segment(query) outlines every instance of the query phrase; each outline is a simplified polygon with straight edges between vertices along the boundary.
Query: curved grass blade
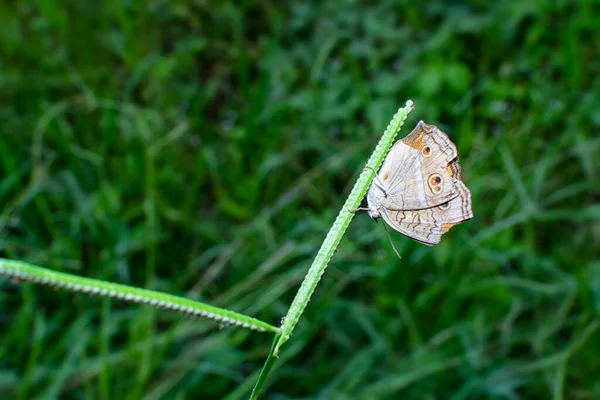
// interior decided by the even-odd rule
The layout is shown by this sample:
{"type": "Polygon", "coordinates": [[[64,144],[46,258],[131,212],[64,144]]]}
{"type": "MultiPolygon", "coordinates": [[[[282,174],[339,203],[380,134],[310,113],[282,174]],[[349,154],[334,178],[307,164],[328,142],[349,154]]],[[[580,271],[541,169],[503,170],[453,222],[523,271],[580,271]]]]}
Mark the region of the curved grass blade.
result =
{"type": "Polygon", "coordinates": [[[225,325],[233,325],[257,331],[278,333],[280,329],[267,323],[248,316],[193,300],[156,291],[138,288],[54,271],[19,261],[4,259],[0,258],[0,275],[8,276],[18,280],[47,285],[75,292],[82,292],[87,294],[113,298],[135,303],[142,303],[158,308],[175,311],[194,316],[210,319],[225,325]]]}
{"type": "Polygon", "coordinates": [[[297,323],[308,303],[319,281],[352,219],[354,212],[359,206],[368,189],[376,171],[380,168],[395,138],[397,133],[409,114],[414,108],[412,100],[408,100],[405,107],[398,110],[387,127],[375,150],[369,159],[325,239],[305,277],[289,309],[277,334],[258,379],[251,394],[250,400],[258,399],[260,394],[271,371],[280,348],[290,337],[297,323]]]}

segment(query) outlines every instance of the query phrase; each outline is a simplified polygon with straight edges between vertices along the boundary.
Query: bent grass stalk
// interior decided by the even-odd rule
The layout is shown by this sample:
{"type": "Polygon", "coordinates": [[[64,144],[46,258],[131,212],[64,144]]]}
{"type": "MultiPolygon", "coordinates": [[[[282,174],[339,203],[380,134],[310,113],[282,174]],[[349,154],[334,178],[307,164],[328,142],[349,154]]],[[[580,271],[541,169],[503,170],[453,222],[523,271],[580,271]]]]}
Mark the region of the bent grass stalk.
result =
{"type": "Polygon", "coordinates": [[[274,362],[283,344],[289,340],[297,323],[315,290],[317,285],[354,215],[354,210],[358,209],[375,175],[375,171],[379,169],[396,137],[397,133],[409,114],[414,108],[413,102],[408,100],[405,107],[398,110],[387,127],[375,150],[368,161],[325,239],[305,277],[284,319],[267,359],[251,395],[251,399],[257,399],[273,366],[274,362]]]}
{"type": "Polygon", "coordinates": [[[24,281],[57,287],[75,292],[82,292],[87,294],[120,299],[129,302],[146,304],[158,308],[171,310],[194,316],[210,319],[225,325],[233,325],[258,331],[278,333],[280,329],[267,323],[245,315],[189,299],[152,290],[137,288],[125,285],[58,272],[19,261],[0,259],[0,274],[11,277],[18,281],[24,281]]]}

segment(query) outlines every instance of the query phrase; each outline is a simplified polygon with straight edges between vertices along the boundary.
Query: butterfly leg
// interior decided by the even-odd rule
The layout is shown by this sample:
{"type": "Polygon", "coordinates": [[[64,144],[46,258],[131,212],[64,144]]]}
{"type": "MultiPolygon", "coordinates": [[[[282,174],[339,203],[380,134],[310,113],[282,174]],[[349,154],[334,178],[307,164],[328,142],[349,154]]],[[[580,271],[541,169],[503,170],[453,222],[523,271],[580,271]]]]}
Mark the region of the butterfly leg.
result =
{"type": "Polygon", "coordinates": [[[365,168],[371,169],[374,173],[375,174],[374,176],[373,183],[381,190],[382,190],[386,198],[388,195],[383,183],[378,176],[377,173],[374,168],[366,164],[365,163],[365,168]]]}
{"type": "Polygon", "coordinates": [[[370,211],[370,209],[366,207],[360,207],[355,209],[350,211],[350,212],[355,213],[359,212],[360,211],[370,211]]]}

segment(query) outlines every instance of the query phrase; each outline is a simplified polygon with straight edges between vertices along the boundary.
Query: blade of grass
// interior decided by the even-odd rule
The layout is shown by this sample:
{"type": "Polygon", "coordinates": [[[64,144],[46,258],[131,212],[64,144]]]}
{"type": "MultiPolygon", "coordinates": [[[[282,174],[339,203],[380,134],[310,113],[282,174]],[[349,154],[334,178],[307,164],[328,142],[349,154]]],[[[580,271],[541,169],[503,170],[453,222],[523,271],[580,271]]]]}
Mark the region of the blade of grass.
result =
{"type": "Polygon", "coordinates": [[[359,399],[396,398],[401,398],[398,392],[414,383],[424,379],[429,378],[433,375],[457,368],[464,362],[464,357],[460,356],[452,357],[432,362],[411,370],[399,373],[399,374],[386,377],[368,386],[355,398],[359,399]]]}
{"type": "Polygon", "coordinates": [[[408,100],[405,107],[398,110],[387,127],[375,150],[369,159],[366,166],[363,170],[325,239],[305,277],[283,321],[280,332],[275,338],[273,345],[257,381],[250,398],[257,399],[266,381],[281,347],[290,337],[299,319],[307,305],[319,281],[354,215],[354,211],[358,208],[370,185],[375,173],[380,167],[392,144],[398,131],[403,124],[409,114],[414,108],[412,100],[408,100]]]}
{"type": "Polygon", "coordinates": [[[505,380],[515,377],[523,377],[530,374],[536,373],[542,370],[554,368],[566,362],[597,332],[600,327],[600,321],[593,321],[586,326],[580,335],[576,337],[562,350],[547,357],[541,358],[526,364],[513,366],[512,368],[506,368],[487,378],[491,385],[496,385],[500,384],[505,380]]]}

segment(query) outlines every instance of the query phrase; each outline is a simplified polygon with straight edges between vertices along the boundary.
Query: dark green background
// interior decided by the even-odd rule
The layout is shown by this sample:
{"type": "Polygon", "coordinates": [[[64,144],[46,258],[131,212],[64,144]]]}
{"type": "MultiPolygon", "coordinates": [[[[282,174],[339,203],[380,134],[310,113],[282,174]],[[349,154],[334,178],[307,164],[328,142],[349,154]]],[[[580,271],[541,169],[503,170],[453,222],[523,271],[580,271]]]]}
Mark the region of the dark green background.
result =
{"type": "MultiPolygon", "coordinates": [[[[41,1],[0,2],[0,255],[71,273],[170,292],[249,314],[275,324],[282,318],[326,233],[389,120],[408,98],[417,104],[400,135],[406,135],[420,118],[445,130],[459,148],[464,180],[472,191],[475,218],[452,229],[435,248],[428,248],[395,233],[391,235],[403,259],[396,259],[383,229],[362,213],[355,217],[268,384],[267,399],[550,399],[600,399],[600,189],[600,3],[596,1],[360,1],[318,2],[116,1],[41,1]]],[[[245,399],[268,352],[271,336],[184,318],[173,313],[29,285],[16,285],[0,280],[0,398],[133,399],[245,399]]]]}

